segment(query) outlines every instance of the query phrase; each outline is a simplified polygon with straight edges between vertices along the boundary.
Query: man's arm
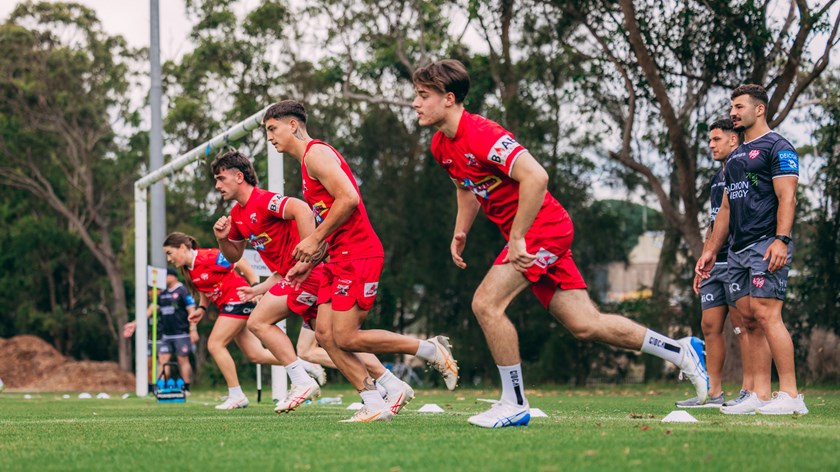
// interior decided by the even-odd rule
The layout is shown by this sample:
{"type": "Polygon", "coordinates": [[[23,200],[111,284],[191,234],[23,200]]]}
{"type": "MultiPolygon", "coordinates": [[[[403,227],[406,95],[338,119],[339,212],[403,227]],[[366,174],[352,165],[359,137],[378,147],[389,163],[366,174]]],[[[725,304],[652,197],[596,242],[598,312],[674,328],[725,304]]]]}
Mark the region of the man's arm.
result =
{"type": "Polygon", "coordinates": [[[259,278],[253,268],[250,264],[246,259],[240,259],[235,263],[235,267],[242,275],[250,285],[252,285],[259,282],[259,278]]]}
{"type": "Polygon", "coordinates": [[[480,209],[480,204],[476,199],[474,194],[457,181],[453,180],[456,186],[457,212],[453,238],[450,247],[451,255],[454,263],[461,269],[465,269],[467,265],[463,259],[462,255],[466,242],[467,235],[480,209]]]}
{"type": "Polygon", "coordinates": [[[512,224],[509,243],[508,259],[518,270],[523,271],[535,262],[536,256],[527,252],[524,238],[537,215],[545,198],[547,190],[548,176],[545,170],[528,151],[524,151],[519,154],[509,175],[519,183],[519,195],[518,208],[512,224]]]}
{"type": "MultiPolygon", "coordinates": [[[[778,201],[777,220],[776,235],[791,236],[794,219],[796,202],[796,190],[798,182],[798,176],[790,176],[788,177],[778,177],[773,179],[773,185],[778,201]]],[[[788,248],[786,244],[776,238],[770,245],[764,255],[764,260],[769,260],[768,271],[773,272],[783,267],[787,261],[788,248]]]]}
{"type": "Polygon", "coordinates": [[[711,269],[715,262],[717,253],[719,252],[729,235],[730,213],[730,209],[727,192],[724,192],[720,208],[715,218],[714,226],[711,235],[707,240],[704,246],[703,252],[695,267],[695,273],[704,279],[709,278],[711,269]]]}
{"type": "Polygon", "coordinates": [[[238,262],[243,255],[246,244],[244,240],[240,241],[232,241],[227,238],[231,230],[232,220],[227,216],[221,216],[213,226],[214,234],[217,240],[220,251],[229,262],[234,263],[238,262]]]}
{"type": "Polygon", "coordinates": [[[308,262],[321,246],[321,243],[345,222],[346,222],[360,203],[360,198],[348,176],[342,171],[338,157],[327,146],[317,145],[312,147],[306,156],[306,168],[310,176],[318,180],[335,199],[325,219],[317,227],[314,232],[301,241],[292,253],[295,260],[308,262]]]}

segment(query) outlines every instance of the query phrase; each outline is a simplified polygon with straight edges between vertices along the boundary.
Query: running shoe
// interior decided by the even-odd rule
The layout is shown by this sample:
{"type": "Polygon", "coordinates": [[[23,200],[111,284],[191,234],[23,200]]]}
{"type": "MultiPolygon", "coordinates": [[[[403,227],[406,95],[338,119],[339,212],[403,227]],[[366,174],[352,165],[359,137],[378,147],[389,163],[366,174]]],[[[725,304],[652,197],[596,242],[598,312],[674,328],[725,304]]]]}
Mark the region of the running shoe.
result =
{"type": "Polygon", "coordinates": [[[721,407],[721,412],[730,415],[754,415],[757,409],[767,404],[759,398],[756,393],[752,392],[746,399],[736,405],[721,407]]]}
{"type": "Polygon", "coordinates": [[[686,337],[677,341],[682,350],[682,359],[680,367],[681,371],[679,375],[679,379],[688,378],[695,387],[696,397],[698,404],[703,404],[707,402],[709,385],[708,376],[705,365],[705,358],[704,343],[699,339],[695,337],[686,337]]]}
{"type": "Polygon", "coordinates": [[[700,404],[697,397],[693,397],[689,399],[675,402],[675,405],[679,408],[720,408],[724,403],[724,395],[722,392],[719,396],[715,397],[709,397],[706,403],[700,404]]]}
{"type": "Polygon", "coordinates": [[[457,384],[459,368],[456,361],[452,355],[451,348],[448,337],[442,336],[436,336],[427,340],[435,345],[436,349],[435,357],[428,363],[442,374],[445,383],[448,390],[454,390],[457,384]]]}
{"type": "Polygon", "coordinates": [[[725,407],[734,406],[742,402],[748,398],[751,392],[745,389],[741,389],[737,398],[724,402],[723,406],[725,407]]]}
{"type": "Polygon", "coordinates": [[[398,414],[402,408],[415,398],[414,390],[405,382],[400,382],[402,385],[397,391],[389,391],[384,397],[384,401],[394,415],[398,414]]]}
{"type": "Polygon", "coordinates": [[[322,366],[318,364],[312,363],[304,364],[307,374],[317,382],[319,386],[323,387],[327,380],[326,370],[322,366]]]}
{"type": "Polygon", "coordinates": [[[482,413],[470,417],[468,421],[474,425],[485,428],[499,428],[515,426],[528,426],[530,419],[530,409],[527,403],[522,406],[507,402],[503,400],[499,400],[492,405],[490,409],[482,413]]]}
{"type": "Polygon", "coordinates": [[[801,393],[795,397],[791,397],[788,393],[781,392],[774,392],[770,401],[767,402],[756,410],[759,413],[766,415],[790,415],[794,414],[803,415],[810,413],[804,402],[804,397],[801,393]]]}
{"type": "Polygon", "coordinates": [[[220,410],[230,410],[244,408],[249,405],[249,400],[244,396],[238,397],[234,397],[228,396],[223,403],[215,406],[215,409],[220,410]]]}
{"type": "Polygon", "coordinates": [[[390,421],[394,415],[391,410],[391,409],[386,406],[386,408],[379,410],[373,410],[364,405],[361,409],[357,410],[355,414],[350,418],[345,420],[338,421],[344,423],[361,422],[366,423],[378,421],[390,421]]]}
{"type": "Polygon", "coordinates": [[[294,410],[303,403],[308,400],[315,400],[320,394],[320,388],[315,381],[312,381],[310,385],[300,386],[293,384],[285,399],[278,402],[274,411],[279,414],[282,413],[288,413],[294,410]]]}

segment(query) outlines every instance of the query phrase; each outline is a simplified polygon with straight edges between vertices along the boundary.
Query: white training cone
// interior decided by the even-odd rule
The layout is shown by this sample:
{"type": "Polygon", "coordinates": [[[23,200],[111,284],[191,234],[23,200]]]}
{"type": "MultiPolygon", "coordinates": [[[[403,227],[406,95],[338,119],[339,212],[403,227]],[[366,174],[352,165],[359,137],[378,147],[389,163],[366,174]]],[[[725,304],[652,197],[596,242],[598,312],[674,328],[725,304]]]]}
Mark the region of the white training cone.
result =
{"type": "Polygon", "coordinates": [[[445,411],[441,408],[441,407],[436,404],[426,404],[418,410],[419,412],[432,413],[441,413],[445,411]]]}
{"type": "Polygon", "coordinates": [[[677,410],[671,412],[662,419],[662,422],[669,422],[690,423],[694,423],[699,421],[686,411],[681,410],[677,410]]]}
{"type": "Polygon", "coordinates": [[[545,417],[549,417],[548,416],[545,412],[538,408],[530,408],[530,414],[531,418],[545,417]]]}
{"type": "Polygon", "coordinates": [[[363,408],[363,404],[359,402],[355,402],[353,403],[352,403],[345,409],[350,410],[359,410],[363,408]]]}
{"type": "Polygon", "coordinates": [[[101,399],[109,399],[111,398],[110,395],[104,392],[102,392],[98,394],[97,393],[96,398],[101,399]]]}
{"type": "Polygon", "coordinates": [[[92,395],[90,393],[84,392],[82,394],[81,392],[78,396],[79,399],[88,399],[92,398],[92,395]]]}

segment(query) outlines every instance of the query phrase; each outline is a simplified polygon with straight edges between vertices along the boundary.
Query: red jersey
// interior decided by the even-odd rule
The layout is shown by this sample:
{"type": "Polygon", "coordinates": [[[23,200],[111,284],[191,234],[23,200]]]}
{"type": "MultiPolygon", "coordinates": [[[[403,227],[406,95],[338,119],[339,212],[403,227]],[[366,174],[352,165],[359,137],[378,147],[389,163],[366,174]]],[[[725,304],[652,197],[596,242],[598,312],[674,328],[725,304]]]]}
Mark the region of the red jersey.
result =
{"type": "Polygon", "coordinates": [[[264,262],[270,270],[284,276],[296,262],[291,256],[295,247],[301,241],[295,220],[283,219],[285,207],[289,198],[266,190],[254,188],[250,197],[243,208],[238,202],[231,208],[230,217],[232,221],[228,240],[237,242],[247,239],[250,245],[259,252],[264,262]]]}
{"type": "Polygon", "coordinates": [[[351,182],[356,192],[359,196],[359,204],[347,220],[326,239],[330,245],[328,252],[331,262],[346,260],[364,259],[374,257],[384,257],[383,247],[370,222],[355,179],[348,165],[339,152],[327,144],[317,140],[313,140],[308,144],[302,160],[302,183],[304,200],[312,207],[316,224],[320,224],[327,216],[335,199],[319,181],[310,177],[306,169],[305,158],[310,148],[316,144],[321,144],[330,148],[338,158],[342,170],[351,182]]]}
{"type": "MultiPolygon", "coordinates": [[[[500,228],[506,240],[509,240],[512,224],[519,205],[519,183],[509,176],[516,160],[526,149],[515,140],[512,134],[493,121],[478,115],[471,114],[464,110],[456,133],[453,138],[449,138],[440,131],[436,132],[432,139],[431,150],[435,159],[448,173],[450,177],[474,193],[487,217],[500,228]]],[[[528,233],[546,232],[546,228],[569,218],[568,213],[550,193],[546,192],[542,205],[528,233]]]]}
{"type": "Polygon", "coordinates": [[[218,248],[197,249],[191,268],[187,267],[187,272],[193,284],[199,292],[206,294],[210,300],[221,310],[223,305],[230,303],[240,303],[241,301],[236,289],[249,285],[245,279],[234,271],[233,264],[226,260],[218,248]]]}

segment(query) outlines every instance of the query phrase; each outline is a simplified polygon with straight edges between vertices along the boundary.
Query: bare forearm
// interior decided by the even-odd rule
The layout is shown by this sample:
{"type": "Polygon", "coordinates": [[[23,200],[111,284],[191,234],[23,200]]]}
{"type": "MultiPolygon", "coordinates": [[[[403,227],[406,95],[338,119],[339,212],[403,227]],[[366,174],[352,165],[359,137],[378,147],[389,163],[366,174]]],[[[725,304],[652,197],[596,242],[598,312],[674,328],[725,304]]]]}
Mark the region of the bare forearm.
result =
{"type": "Polygon", "coordinates": [[[243,254],[244,250],[244,245],[239,245],[233,242],[226,238],[221,239],[217,239],[220,251],[229,262],[234,263],[238,262],[241,258],[243,254]]]}
{"type": "Polygon", "coordinates": [[[791,234],[794,220],[796,202],[795,195],[791,195],[779,199],[779,206],[777,212],[777,223],[776,234],[788,236],[791,234]]]}
{"type": "Polygon", "coordinates": [[[323,241],[348,220],[357,207],[357,203],[348,200],[336,198],[327,216],[315,230],[313,234],[319,241],[323,241]]]}
{"type": "Polygon", "coordinates": [[[459,189],[456,191],[457,207],[458,209],[457,213],[454,233],[461,233],[468,234],[475,219],[480,209],[480,205],[472,192],[466,190],[459,189]]]}
{"type": "Polygon", "coordinates": [[[536,217],[540,209],[545,198],[546,190],[545,185],[539,182],[526,182],[520,182],[519,195],[519,205],[512,224],[510,236],[511,239],[523,239],[525,235],[536,217]]]}

